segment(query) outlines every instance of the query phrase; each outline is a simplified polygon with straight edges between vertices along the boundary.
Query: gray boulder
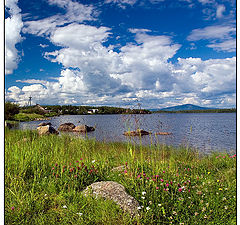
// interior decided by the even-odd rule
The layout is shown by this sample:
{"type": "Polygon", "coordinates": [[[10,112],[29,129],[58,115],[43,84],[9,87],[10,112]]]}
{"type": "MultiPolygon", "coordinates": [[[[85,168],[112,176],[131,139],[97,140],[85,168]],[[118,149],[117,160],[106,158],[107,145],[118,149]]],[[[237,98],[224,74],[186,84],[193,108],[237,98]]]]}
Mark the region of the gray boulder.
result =
{"type": "Polygon", "coordinates": [[[139,215],[138,210],[139,204],[136,199],[126,193],[124,186],[116,182],[110,181],[106,181],[102,182],[97,182],[92,184],[86,188],[83,192],[84,196],[91,195],[97,198],[100,197],[110,200],[114,201],[117,204],[123,209],[123,211],[130,213],[131,216],[135,216],[139,215]]]}
{"type": "Polygon", "coordinates": [[[51,126],[52,124],[49,122],[43,122],[38,125],[39,126],[47,126],[47,125],[51,126]]]}
{"type": "Polygon", "coordinates": [[[72,123],[63,123],[65,124],[61,124],[58,129],[60,131],[65,131],[72,132],[75,127],[76,126],[72,123]]]}
{"type": "Polygon", "coordinates": [[[39,135],[44,135],[55,134],[59,134],[59,132],[55,130],[52,126],[48,125],[44,126],[41,126],[37,127],[37,128],[39,135]]]}
{"type": "Polygon", "coordinates": [[[78,125],[80,126],[76,126],[73,130],[75,132],[80,132],[84,133],[93,131],[96,129],[94,127],[90,127],[86,125],[78,125]]]}

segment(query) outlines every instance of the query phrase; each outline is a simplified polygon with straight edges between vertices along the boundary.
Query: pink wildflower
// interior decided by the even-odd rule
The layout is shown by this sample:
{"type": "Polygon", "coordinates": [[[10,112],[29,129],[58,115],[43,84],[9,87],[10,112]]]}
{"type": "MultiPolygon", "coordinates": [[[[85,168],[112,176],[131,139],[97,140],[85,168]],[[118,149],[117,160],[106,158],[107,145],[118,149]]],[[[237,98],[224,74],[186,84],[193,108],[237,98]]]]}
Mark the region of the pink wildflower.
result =
{"type": "Polygon", "coordinates": [[[14,205],[12,208],[11,206],[11,210],[14,211],[15,209],[14,205]]]}
{"type": "Polygon", "coordinates": [[[161,179],[160,178],[161,182],[165,182],[163,181],[165,180],[161,179]]]}
{"type": "Polygon", "coordinates": [[[146,177],[147,180],[149,180],[149,177],[146,177]]]}
{"type": "Polygon", "coordinates": [[[179,188],[178,191],[181,192],[182,190],[182,188],[179,188]]]}
{"type": "Polygon", "coordinates": [[[156,190],[160,189],[158,188],[160,187],[156,187],[156,190]]]}
{"type": "Polygon", "coordinates": [[[165,171],[162,172],[165,173],[165,171]]]}
{"type": "Polygon", "coordinates": [[[169,187],[169,185],[170,184],[166,183],[166,187],[169,187]]]}
{"type": "Polygon", "coordinates": [[[124,173],[127,173],[127,170],[124,170],[124,173]]]}

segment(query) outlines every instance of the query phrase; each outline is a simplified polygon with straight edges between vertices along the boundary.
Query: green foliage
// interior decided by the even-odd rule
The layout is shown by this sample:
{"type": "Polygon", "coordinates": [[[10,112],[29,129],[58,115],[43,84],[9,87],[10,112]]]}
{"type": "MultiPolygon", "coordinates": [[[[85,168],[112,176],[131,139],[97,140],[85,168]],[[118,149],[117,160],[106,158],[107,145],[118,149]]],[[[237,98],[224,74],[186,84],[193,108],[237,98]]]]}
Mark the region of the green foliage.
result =
{"type": "Polygon", "coordinates": [[[15,114],[18,114],[20,109],[19,105],[9,102],[5,102],[4,116],[5,118],[3,119],[8,120],[12,120],[15,114]]]}
{"type": "Polygon", "coordinates": [[[45,118],[43,117],[45,116],[34,113],[32,114],[23,113],[18,113],[20,114],[16,114],[14,117],[14,120],[23,122],[25,121],[29,121],[36,120],[38,118],[45,118]]]}
{"type": "Polygon", "coordinates": [[[35,131],[5,130],[5,224],[141,224],[236,224],[236,154],[217,153],[210,155],[201,155],[197,152],[180,147],[176,149],[170,146],[137,146],[130,143],[105,143],[66,135],[58,136],[53,135],[45,136],[39,136],[35,131]],[[84,196],[81,192],[86,186],[93,182],[108,180],[115,181],[123,185],[126,189],[140,204],[139,217],[133,218],[126,214],[113,202],[84,196]],[[124,166],[119,170],[111,170],[119,165],[124,166]]]}

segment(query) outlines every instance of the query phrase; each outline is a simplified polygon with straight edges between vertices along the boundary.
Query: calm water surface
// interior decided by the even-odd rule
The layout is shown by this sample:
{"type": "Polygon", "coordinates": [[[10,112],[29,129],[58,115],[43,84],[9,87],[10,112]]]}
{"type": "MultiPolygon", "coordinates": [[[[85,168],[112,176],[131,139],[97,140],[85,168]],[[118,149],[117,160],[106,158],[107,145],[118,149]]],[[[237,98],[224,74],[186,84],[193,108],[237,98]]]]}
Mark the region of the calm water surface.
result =
{"type": "MultiPolygon", "coordinates": [[[[207,153],[214,151],[226,151],[230,153],[236,152],[236,113],[195,113],[177,114],[166,113],[162,114],[130,115],[65,115],[53,118],[49,121],[56,130],[60,124],[68,122],[74,123],[76,125],[85,124],[89,126],[96,126],[96,131],[88,133],[88,138],[96,138],[96,140],[115,141],[128,141],[130,138],[123,135],[124,131],[137,129],[139,127],[144,130],[152,132],[152,135],[142,136],[141,139],[142,144],[154,144],[158,143],[176,146],[183,145],[187,145],[207,153]],[[164,136],[160,135],[156,136],[153,134],[160,131],[173,133],[172,135],[164,136]]],[[[36,129],[38,125],[41,121],[32,121],[30,122],[23,122],[19,124],[20,129],[36,129]]],[[[132,141],[139,143],[139,137],[133,137],[132,141]]],[[[75,133],[72,135],[77,135],[84,136],[84,135],[75,133]]]]}

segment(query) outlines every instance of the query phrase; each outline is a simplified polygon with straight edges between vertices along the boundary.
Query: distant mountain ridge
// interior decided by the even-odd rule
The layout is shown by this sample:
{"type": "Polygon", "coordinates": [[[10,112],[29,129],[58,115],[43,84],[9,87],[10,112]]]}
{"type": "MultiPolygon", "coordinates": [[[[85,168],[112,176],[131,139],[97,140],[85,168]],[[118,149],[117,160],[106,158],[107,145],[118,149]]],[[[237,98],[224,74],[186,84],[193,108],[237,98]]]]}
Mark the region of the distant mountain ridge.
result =
{"type": "Polygon", "coordinates": [[[185,105],[181,105],[170,107],[168,107],[160,109],[160,110],[165,111],[175,111],[190,110],[203,110],[214,109],[212,108],[203,107],[191,104],[183,104],[185,105]]]}

